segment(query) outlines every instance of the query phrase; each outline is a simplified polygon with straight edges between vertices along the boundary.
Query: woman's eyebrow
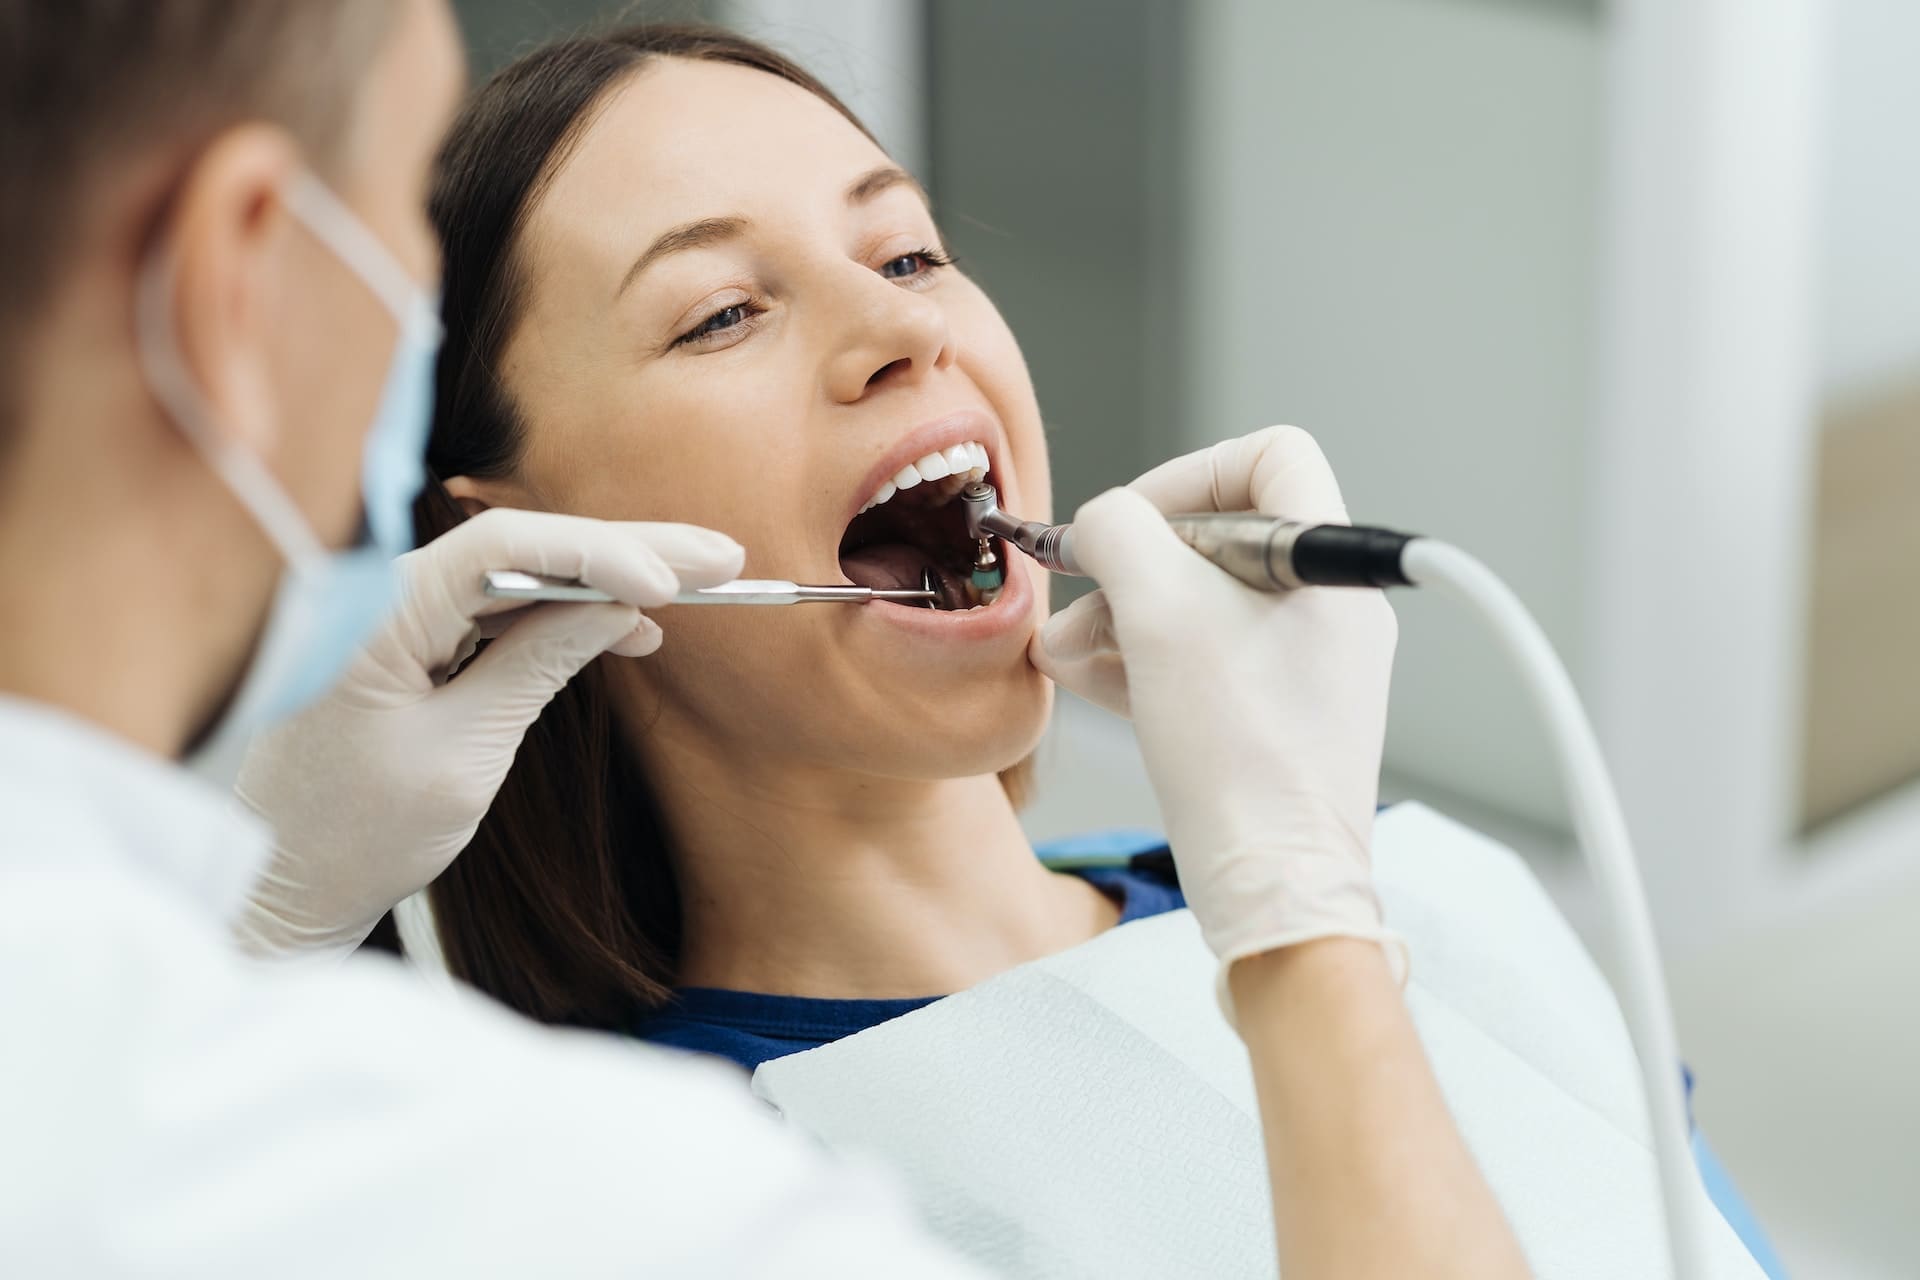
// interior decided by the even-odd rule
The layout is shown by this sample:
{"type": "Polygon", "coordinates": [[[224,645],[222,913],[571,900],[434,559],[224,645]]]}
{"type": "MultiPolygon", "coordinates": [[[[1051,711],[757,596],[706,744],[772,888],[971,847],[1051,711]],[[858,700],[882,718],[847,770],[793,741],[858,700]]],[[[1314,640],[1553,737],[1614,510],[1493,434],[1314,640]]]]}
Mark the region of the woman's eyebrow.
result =
{"type": "MultiPolygon", "coordinates": [[[[662,234],[629,267],[616,290],[616,298],[649,266],[671,254],[710,246],[740,235],[749,225],[747,219],[729,216],[702,219],[677,226],[662,234]]],[[[896,166],[879,166],[863,175],[847,188],[846,199],[849,204],[863,203],[896,186],[908,185],[924,203],[931,204],[924,190],[910,173],[896,166]]]]}
{"type": "Polygon", "coordinates": [[[924,203],[930,204],[926,193],[919,183],[910,173],[896,166],[884,165],[867,172],[848,187],[846,195],[847,204],[857,204],[862,203],[895,186],[904,184],[912,188],[924,203]]]}
{"type": "Polygon", "coordinates": [[[637,258],[625,274],[616,290],[616,298],[649,266],[671,254],[709,246],[739,236],[748,226],[747,220],[738,216],[701,219],[675,227],[662,234],[637,258]]]}

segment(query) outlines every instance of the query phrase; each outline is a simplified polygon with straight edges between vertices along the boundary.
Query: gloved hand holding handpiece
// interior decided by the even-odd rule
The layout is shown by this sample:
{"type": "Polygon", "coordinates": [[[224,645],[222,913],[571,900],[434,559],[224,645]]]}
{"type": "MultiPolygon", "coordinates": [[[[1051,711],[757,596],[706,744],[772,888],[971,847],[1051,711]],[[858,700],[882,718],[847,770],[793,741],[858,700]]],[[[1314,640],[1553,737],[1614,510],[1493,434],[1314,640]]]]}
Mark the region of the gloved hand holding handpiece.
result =
{"type": "Polygon", "coordinates": [[[243,803],[269,819],[276,833],[273,858],[236,927],[244,946],[262,955],[343,953],[360,943],[389,908],[436,878],[469,842],[505,777],[527,730],[556,692],[601,652],[643,657],[658,648],[663,634],[640,610],[666,604],[681,590],[715,585],[737,576],[745,553],[723,534],[680,524],[606,522],[559,514],[493,509],[395,562],[403,584],[399,606],[328,696],[252,743],[235,788],[243,803]],[[484,575],[501,568],[582,581],[613,596],[617,603],[519,605],[483,594],[484,575]],[[492,642],[452,683],[445,678],[484,635],[492,642]]]}
{"type": "Polygon", "coordinates": [[[1162,513],[1251,510],[1311,523],[1348,522],[1336,480],[1315,441],[1299,428],[1276,426],[1175,459],[1083,505],[1074,520],[1074,553],[1101,587],[1052,618],[1030,646],[1034,664],[1070,691],[1134,720],[1188,902],[1222,963],[1221,1002],[1232,1017],[1224,974],[1239,959],[1317,938],[1343,936],[1378,940],[1400,978],[1405,974],[1404,946],[1384,925],[1370,875],[1369,854],[1397,624],[1382,592],[1311,587],[1282,594],[1253,590],[1200,557],[1169,531],[1162,513]]]}

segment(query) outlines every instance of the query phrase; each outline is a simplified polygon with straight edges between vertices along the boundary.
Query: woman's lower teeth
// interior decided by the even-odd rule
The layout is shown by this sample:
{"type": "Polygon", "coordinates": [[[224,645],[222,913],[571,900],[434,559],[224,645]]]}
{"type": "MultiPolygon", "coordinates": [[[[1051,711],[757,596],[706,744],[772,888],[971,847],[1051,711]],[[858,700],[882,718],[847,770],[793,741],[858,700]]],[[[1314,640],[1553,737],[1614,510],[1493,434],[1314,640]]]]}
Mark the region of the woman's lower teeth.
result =
{"type": "Polygon", "coordinates": [[[925,608],[941,611],[963,611],[992,604],[1002,589],[1005,581],[1000,573],[974,573],[968,576],[950,575],[928,564],[922,571],[920,588],[934,593],[934,597],[925,601],[925,608]],[[965,603],[955,603],[956,596],[965,603]]]}

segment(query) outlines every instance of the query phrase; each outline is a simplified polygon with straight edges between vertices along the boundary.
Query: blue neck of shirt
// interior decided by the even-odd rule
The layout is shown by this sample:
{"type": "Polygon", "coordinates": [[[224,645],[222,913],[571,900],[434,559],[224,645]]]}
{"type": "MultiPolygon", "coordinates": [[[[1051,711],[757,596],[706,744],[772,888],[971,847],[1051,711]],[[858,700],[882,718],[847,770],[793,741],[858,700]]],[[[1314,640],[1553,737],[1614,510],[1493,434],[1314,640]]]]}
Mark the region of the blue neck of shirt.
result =
{"type": "MultiPolygon", "coordinates": [[[[641,1014],[630,1027],[633,1035],[657,1044],[725,1057],[751,1071],[762,1062],[830,1043],[931,1004],[944,994],[895,999],[835,999],[781,995],[713,988],[690,987],[677,990],[671,1005],[641,1014]]],[[[1182,908],[1185,901],[1172,877],[1152,870],[1116,867],[1072,871],[1115,899],[1121,907],[1120,924],[1182,908]]],[[[1153,832],[1097,832],[1037,848],[1042,858],[1151,855],[1165,850],[1165,840],[1153,832]]]]}

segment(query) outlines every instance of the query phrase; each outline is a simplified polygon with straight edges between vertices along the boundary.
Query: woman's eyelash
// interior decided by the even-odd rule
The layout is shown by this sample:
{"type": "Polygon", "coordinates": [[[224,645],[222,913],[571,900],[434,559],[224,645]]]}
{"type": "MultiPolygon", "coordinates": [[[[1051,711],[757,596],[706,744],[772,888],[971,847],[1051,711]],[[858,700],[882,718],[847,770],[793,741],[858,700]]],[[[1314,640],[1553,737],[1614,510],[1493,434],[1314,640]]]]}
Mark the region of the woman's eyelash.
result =
{"type": "Polygon", "coordinates": [[[693,345],[727,332],[741,325],[748,324],[764,310],[752,302],[739,302],[716,310],[689,330],[675,339],[673,346],[693,345]],[[726,323],[716,323],[732,317],[737,313],[739,317],[726,323]]]}
{"type": "MultiPolygon", "coordinates": [[[[673,341],[673,347],[697,345],[741,326],[750,324],[765,309],[752,302],[740,302],[718,309],[673,341]]],[[[922,247],[896,256],[883,264],[879,271],[887,279],[910,279],[937,269],[956,265],[958,260],[940,248],[922,247]],[[888,273],[887,269],[898,263],[916,259],[924,263],[925,269],[901,275],[888,273]]]]}
{"type": "MultiPolygon", "coordinates": [[[[956,265],[957,260],[942,249],[931,247],[923,247],[895,257],[882,264],[881,273],[887,275],[886,269],[900,262],[916,258],[922,260],[929,270],[956,265]]],[[[905,278],[897,275],[890,275],[886,278],[896,279],[905,278]]]]}

